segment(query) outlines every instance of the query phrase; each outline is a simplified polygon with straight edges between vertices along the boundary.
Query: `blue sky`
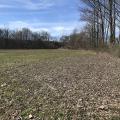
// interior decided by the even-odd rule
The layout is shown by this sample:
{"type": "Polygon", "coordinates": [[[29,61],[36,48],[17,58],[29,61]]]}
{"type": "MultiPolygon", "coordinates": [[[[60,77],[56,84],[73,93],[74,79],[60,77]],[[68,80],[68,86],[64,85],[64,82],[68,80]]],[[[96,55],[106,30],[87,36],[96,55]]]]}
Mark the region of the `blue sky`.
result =
{"type": "Polygon", "coordinates": [[[79,0],[0,0],[0,27],[6,27],[12,29],[20,29],[24,27],[27,27],[34,31],[39,31],[43,30],[47,31],[53,35],[54,36],[59,36],[63,34],[67,34],[71,33],[74,28],[81,28],[83,23],[79,22],[80,14],[78,10],[80,4],[79,0]]]}

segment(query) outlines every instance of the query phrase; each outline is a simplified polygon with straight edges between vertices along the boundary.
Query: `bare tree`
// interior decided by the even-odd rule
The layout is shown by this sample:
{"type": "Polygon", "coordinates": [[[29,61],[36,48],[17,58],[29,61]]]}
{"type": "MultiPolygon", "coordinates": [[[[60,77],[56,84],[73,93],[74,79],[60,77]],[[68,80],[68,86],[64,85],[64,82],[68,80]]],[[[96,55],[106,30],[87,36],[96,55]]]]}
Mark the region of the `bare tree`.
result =
{"type": "Polygon", "coordinates": [[[103,45],[110,43],[110,45],[114,45],[116,42],[116,30],[118,26],[120,29],[120,19],[120,1],[118,0],[81,0],[86,6],[87,7],[81,8],[80,12],[85,13],[85,15],[81,16],[81,19],[88,22],[92,26],[92,39],[94,43],[96,41],[97,46],[103,47],[101,46],[105,46],[103,45]]]}

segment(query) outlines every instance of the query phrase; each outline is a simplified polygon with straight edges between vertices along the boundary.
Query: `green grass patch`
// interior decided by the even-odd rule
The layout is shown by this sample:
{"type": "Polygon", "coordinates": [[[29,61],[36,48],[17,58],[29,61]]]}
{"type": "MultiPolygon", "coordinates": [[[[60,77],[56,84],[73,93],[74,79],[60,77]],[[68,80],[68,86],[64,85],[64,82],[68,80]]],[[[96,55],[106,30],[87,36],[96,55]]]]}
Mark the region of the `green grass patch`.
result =
{"type": "Polygon", "coordinates": [[[120,120],[120,116],[114,116],[110,119],[113,120],[120,120]]]}
{"type": "Polygon", "coordinates": [[[14,65],[25,64],[29,64],[29,63],[42,61],[49,60],[54,60],[63,58],[73,56],[88,55],[95,55],[95,52],[91,51],[77,50],[58,50],[54,49],[56,50],[0,50],[0,67],[4,67],[14,65]]]}

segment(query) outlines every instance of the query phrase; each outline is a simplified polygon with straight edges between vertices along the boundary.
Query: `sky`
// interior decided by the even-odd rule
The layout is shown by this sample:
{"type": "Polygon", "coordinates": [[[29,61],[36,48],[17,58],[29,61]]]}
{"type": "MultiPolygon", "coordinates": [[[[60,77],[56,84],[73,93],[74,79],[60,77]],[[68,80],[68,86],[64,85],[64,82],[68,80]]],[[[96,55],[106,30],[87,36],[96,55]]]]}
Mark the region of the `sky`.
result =
{"type": "Polygon", "coordinates": [[[80,3],[79,1],[81,0],[0,0],[0,27],[3,27],[15,30],[20,29],[26,27],[32,30],[33,31],[45,31],[49,32],[52,36],[60,36],[64,34],[70,34],[75,28],[79,29],[82,28],[83,24],[83,23],[79,21],[80,17],[79,8],[80,3]]]}

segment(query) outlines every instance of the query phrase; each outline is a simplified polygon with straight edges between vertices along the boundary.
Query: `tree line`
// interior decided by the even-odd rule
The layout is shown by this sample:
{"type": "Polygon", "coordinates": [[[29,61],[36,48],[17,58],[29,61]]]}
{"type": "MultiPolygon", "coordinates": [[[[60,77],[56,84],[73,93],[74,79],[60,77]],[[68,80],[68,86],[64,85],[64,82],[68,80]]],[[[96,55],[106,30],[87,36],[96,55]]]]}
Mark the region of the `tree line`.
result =
{"type": "Polygon", "coordinates": [[[102,47],[107,45],[112,46],[119,43],[120,42],[116,35],[117,35],[118,32],[120,28],[120,1],[118,0],[81,0],[85,5],[84,7],[80,9],[80,11],[82,15],[81,19],[84,21],[86,21],[88,25],[90,39],[94,47],[102,47]]]}
{"type": "Polygon", "coordinates": [[[28,28],[24,28],[21,30],[15,30],[17,31],[7,29],[5,28],[1,29],[0,30],[0,49],[41,49],[39,48],[44,49],[55,49],[61,47],[61,43],[53,39],[49,33],[44,31],[40,32],[33,32],[29,29],[28,28]]]}
{"type": "Polygon", "coordinates": [[[62,45],[64,48],[73,49],[90,49],[90,45],[89,41],[90,43],[89,37],[87,33],[85,28],[81,31],[80,31],[76,29],[69,35],[63,35],[60,39],[61,43],[62,41],[62,45]]]}
{"type": "Polygon", "coordinates": [[[111,47],[115,45],[119,45],[120,43],[120,0],[81,0],[79,1],[83,3],[83,6],[80,6],[80,20],[86,23],[86,25],[82,31],[80,32],[76,32],[74,31],[71,35],[67,36],[63,36],[62,35],[61,40],[64,41],[64,46],[66,46],[72,48],[98,48],[107,47],[111,47]]]}

